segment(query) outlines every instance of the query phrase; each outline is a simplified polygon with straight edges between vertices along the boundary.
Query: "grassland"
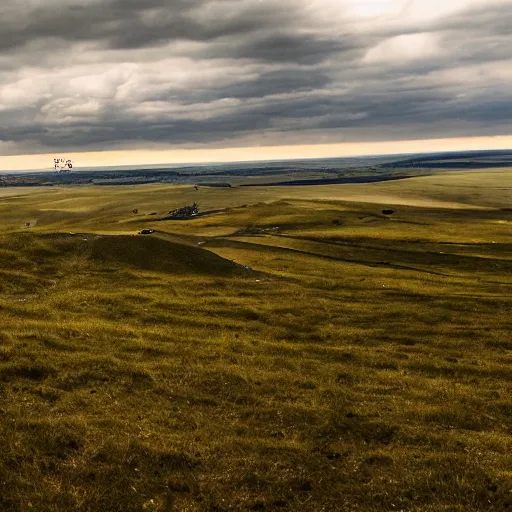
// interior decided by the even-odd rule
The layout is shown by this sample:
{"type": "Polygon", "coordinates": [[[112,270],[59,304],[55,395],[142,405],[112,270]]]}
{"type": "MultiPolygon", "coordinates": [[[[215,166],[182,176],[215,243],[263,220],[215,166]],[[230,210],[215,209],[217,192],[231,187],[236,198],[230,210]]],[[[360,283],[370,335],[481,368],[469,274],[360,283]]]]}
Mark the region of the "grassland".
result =
{"type": "Polygon", "coordinates": [[[210,511],[263,510],[304,511],[500,511],[512,509],[512,314],[511,172],[498,170],[423,177],[399,182],[366,185],[213,189],[184,186],[91,187],[39,189],[0,198],[0,511],[210,511]],[[166,212],[194,201],[213,214],[186,221],[165,221],[166,212]],[[145,226],[158,230],[151,236],[133,236],[145,226]],[[383,205],[394,210],[393,215],[382,214],[383,205]]]}

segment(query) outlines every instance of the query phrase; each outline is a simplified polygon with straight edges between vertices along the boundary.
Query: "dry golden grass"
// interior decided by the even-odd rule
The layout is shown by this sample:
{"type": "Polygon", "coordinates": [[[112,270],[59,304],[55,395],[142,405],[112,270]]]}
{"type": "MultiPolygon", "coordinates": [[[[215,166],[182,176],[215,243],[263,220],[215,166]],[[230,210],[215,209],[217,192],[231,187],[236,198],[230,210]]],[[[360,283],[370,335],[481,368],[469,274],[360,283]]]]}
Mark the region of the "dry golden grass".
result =
{"type": "Polygon", "coordinates": [[[4,511],[224,511],[233,510],[334,511],[502,511],[512,508],[512,406],[511,275],[510,210],[454,210],[399,206],[390,218],[381,213],[382,205],[275,197],[283,192],[262,190],[253,200],[237,190],[200,190],[200,205],[224,212],[187,221],[157,221],[168,211],[198,197],[192,189],[137,187],[59,189],[3,200],[0,206],[0,446],[0,509],[4,511]],[[128,236],[146,225],[158,229],[156,236],[128,236]],[[20,225],[27,216],[40,221],[28,230],[20,225]]]}

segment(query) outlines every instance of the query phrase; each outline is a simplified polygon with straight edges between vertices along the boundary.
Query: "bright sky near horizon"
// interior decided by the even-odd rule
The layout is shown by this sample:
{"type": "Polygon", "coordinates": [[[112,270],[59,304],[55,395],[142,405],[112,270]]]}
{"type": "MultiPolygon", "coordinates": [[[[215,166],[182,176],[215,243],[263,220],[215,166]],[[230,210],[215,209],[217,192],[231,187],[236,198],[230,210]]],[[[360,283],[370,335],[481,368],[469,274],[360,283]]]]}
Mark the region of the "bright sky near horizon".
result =
{"type": "Polygon", "coordinates": [[[512,149],[512,90],[509,85],[512,78],[512,0],[208,0],[4,0],[0,5],[0,169],[50,168],[55,156],[72,157],[78,166],[173,163],[343,156],[473,149],[512,149]]]}
{"type": "MultiPolygon", "coordinates": [[[[409,141],[362,143],[277,146],[212,149],[166,150],[127,150],[75,153],[69,153],[65,155],[73,160],[75,168],[87,167],[138,165],[180,164],[195,163],[193,164],[268,160],[279,160],[346,157],[372,155],[392,155],[396,154],[483,150],[496,150],[512,148],[512,135],[503,137],[455,138],[409,141]]],[[[41,155],[20,155],[0,157],[0,170],[18,171],[23,170],[47,170],[53,168],[54,153],[41,155]]]]}

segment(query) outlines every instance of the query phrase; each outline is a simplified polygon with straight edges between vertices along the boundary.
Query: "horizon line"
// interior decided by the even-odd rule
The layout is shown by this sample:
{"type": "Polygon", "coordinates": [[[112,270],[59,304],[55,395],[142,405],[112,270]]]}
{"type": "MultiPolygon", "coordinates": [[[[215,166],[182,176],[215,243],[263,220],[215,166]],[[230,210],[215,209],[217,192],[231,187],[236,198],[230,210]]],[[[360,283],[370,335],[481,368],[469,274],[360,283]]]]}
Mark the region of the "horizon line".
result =
{"type": "Polygon", "coordinates": [[[51,170],[51,164],[57,153],[64,154],[73,161],[74,167],[91,168],[149,165],[210,165],[214,164],[321,159],[398,156],[405,155],[468,151],[503,151],[512,150],[512,136],[508,136],[446,138],[438,139],[344,143],[283,145],[275,146],[257,146],[222,148],[194,148],[178,149],[174,148],[113,150],[82,152],[59,152],[0,156],[0,171],[5,172],[27,171],[32,172],[51,170]]]}

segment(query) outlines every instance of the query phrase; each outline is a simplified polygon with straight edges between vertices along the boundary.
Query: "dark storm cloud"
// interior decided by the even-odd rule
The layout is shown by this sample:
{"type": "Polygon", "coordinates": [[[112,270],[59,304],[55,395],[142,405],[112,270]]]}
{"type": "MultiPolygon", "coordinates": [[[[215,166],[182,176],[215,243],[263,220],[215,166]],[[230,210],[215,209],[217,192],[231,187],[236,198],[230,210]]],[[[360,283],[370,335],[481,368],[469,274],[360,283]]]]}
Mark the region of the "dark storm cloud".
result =
{"type": "Polygon", "coordinates": [[[36,7],[21,9],[25,2],[15,2],[8,0],[7,5],[0,8],[0,49],[7,49],[25,44],[36,39],[57,37],[66,41],[89,41],[100,42],[111,48],[136,48],[153,45],[165,41],[178,40],[207,41],[222,37],[255,31],[268,26],[277,26],[291,18],[285,7],[286,1],[270,9],[263,9],[259,4],[249,3],[244,9],[242,0],[224,0],[219,7],[219,17],[201,17],[201,8],[216,3],[202,0],[109,0],[100,2],[94,1],[76,4],[64,0],[45,3],[37,3],[36,7]]]}
{"type": "Polygon", "coordinates": [[[226,45],[221,48],[216,48],[215,53],[211,50],[207,55],[212,57],[221,55],[236,58],[258,59],[267,61],[284,62],[291,62],[308,65],[319,63],[331,56],[344,52],[354,51],[358,48],[355,41],[344,41],[336,38],[322,39],[321,34],[270,33],[235,45],[226,45]]]}
{"type": "Polygon", "coordinates": [[[359,18],[352,13],[357,0],[340,0],[339,8],[330,0],[87,0],[5,0],[0,6],[0,142],[9,143],[10,151],[105,149],[130,145],[143,148],[155,143],[232,145],[270,140],[274,143],[376,140],[502,134],[511,131],[509,116],[512,95],[508,86],[512,77],[512,36],[508,28],[512,22],[511,2],[468,2],[468,7],[437,17],[414,16],[359,18]]]}
{"type": "Polygon", "coordinates": [[[239,98],[255,98],[293,92],[299,92],[312,91],[329,87],[331,80],[328,75],[320,72],[313,72],[306,70],[292,69],[288,71],[280,70],[263,73],[256,80],[247,83],[235,84],[229,88],[231,96],[239,98]]]}
{"type": "Polygon", "coordinates": [[[144,26],[142,14],[155,9],[163,9],[166,5],[170,10],[169,17],[172,21],[169,25],[177,25],[191,7],[198,3],[194,0],[187,2],[176,0],[171,3],[164,0],[127,1],[93,2],[82,4],[75,4],[64,1],[59,2],[39,3],[32,7],[29,2],[8,0],[6,6],[0,8],[0,48],[10,48],[26,44],[34,39],[56,37],[68,41],[90,40],[95,41],[109,41],[138,39],[146,44],[158,40],[161,36],[160,30],[154,31],[150,40],[144,38],[148,27],[144,26]]]}

